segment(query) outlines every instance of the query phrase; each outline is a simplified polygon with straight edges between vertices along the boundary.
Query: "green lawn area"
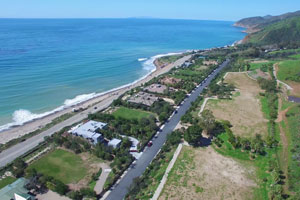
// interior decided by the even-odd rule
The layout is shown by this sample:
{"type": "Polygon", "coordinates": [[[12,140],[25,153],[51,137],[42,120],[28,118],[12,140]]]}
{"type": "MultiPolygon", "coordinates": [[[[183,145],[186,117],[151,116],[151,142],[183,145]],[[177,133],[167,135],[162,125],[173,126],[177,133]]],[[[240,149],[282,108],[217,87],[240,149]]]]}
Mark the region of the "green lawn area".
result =
{"type": "Polygon", "coordinates": [[[17,180],[16,178],[12,177],[7,177],[1,180],[0,181],[0,189],[1,189],[10,184],[17,180]]]}
{"type": "Polygon", "coordinates": [[[158,59],[160,62],[167,63],[172,63],[179,59],[183,57],[184,56],[180,54],[180,55],[165,56],[158,59]]]}
{"type": "Polygon", "coordinates": [[[151,116],[151,115],[154,116],[154,114],[140,110],[127,108],[125,107],[120,107],[120,108],[116,110],[116,111],[112,113],[113,116],[127,119],[132,120],[132,119],[136,119],[138,120],[142,118],[147,118],[151,116]]]}
{"type": "Polygon", "coordinates": [[[279,80],[285,81],[288,80],[293,81],[300,82],[300,60],[298,57],[298,60],[288,60],[284,61],[279,64],[279,70],[277,75],[279,80]]]}
{"type": "Polygon", "coordinates": [[[29,170],[31,168],[35,168],[38,172],[46,175],[54,177],[54,178],[59,180],[66,184],[77,182],[83,178],[84,178],[87,173],[87,169],[84,165],[83,161],[79,156],[75,154],[61,149],[57,149],[43,157],[29,166],[29,170]]]}
{"type": "Polygon", "coordinates": [[[253,70],[259,69],[264,65],[273,64],[276,62],[274,61],[269,61],[269,62],[255,63],[250,63],[250,71],[255,71],[253,70]]]}
{"type": "Polygon", "coordinates": [[[300,176],[300,172],[299,167],[300,161],[293,158],[297,158],[300,154],[300,146],[299,148],[300,139],[299,134],[300,136],[300,126],[299,122],[300,118],[300,106],[296,104],[293,105],[287,113],[287,116],[288,124],[285,125],[286,131],[288,137],[289,143],[289,158],[288,163],[289,167],[288,178],[288,183],[290,191],[295,192],[300,192],[300,181],[299,183],[300,176]]]}
{"type": "Polygon", "coordinates": [[[296,53],[300,52],[300,51],[299,47],[298,49],[290,49],[282,50],[274,51],[267,54],[273,55],[271,54],[284,53],[296,53]]]}
{"type": "Polygon", "coordinates": [[[151,184],[147,184],[147,187],[143,188],[139,193],[137,196],[137,199],[143,200],[147,200],[151,198],[155,192],[162,179],[169,164],[169,163],[172,159],[176,148],[172,148],[172,150],[171,151],[166,153],[164,158],[160,166],[156,167],[157,168],[152,169],[149,175],[152,179],[152,180],[151,184]]]}

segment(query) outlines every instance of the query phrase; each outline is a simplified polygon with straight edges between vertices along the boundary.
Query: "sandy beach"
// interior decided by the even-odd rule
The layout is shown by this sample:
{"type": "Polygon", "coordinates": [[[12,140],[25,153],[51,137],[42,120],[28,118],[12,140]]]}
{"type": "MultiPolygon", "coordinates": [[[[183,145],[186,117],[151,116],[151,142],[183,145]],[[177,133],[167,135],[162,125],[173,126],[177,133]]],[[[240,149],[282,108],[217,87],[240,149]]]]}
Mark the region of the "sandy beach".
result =
{"type": "Polygon", "coordinates": [[[116,99],[121,95],[130,90],[147,82],[153,78],[158,76],[167,72],[174,67],[183,64],[187,60],[191,58],[191,55],[187,55],[180,59],[175,62],[165,66],[161,66],[157,64],[159,62],[154,62],[156,65],[156,70],[147,76],[143,79],[138,81],[131,85],[115,90],[94,98],[86,101],[75,106],[67,108],[63,110],[39,119],[27,123],[23,125],[11,128],[11,129],[0,132],[0,144],[4,144],[8,142],[13,139],[16,139],[43,127],[50,123],[54,119],[63,115],[67,113],[71,113],[74,108],[77,109],[82,108],[87,109],[79,113],[69,119],[74,123],[78,122],[86,117],[90,113],[101,111],[107,107],[116,99]]]}

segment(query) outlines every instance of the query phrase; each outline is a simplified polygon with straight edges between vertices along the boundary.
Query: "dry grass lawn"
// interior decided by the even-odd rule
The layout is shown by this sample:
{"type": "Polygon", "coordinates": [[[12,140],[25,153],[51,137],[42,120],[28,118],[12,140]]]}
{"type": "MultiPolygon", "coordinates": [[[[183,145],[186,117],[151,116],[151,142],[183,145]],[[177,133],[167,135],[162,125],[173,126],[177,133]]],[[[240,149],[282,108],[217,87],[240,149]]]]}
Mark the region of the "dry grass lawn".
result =
{"type": "Polygon", "coordinates": [[[195,148],[184,146],[173,168],[169,174],[168,179],[162,192],[159,200],[178,200],[182,199],[195,200],[203,199],[208,200],[218,200],[222,199],[235,200],[247,200],[253,199],[253,189],[258,186],[252,178],[255,172],[253,168],[247,167],[231,158],[225,157],[217,153],[212,147],[202,148],[195,148]]]}
{"type": "Polygon", "coordinates": [[[228,120],[233,125],[232,130],[235,135],[238,135],[248,137],[254,136],[256,134],[267,135],[267,124],[268,120],[264,116],[262,109],[261,103],[259,97],[259,92],[262,92],[257,82],[251,79],[244,73],[230,73],[225,77],[225,82],[229,83],[234,84],[238,91],[235,96],[234,94],[232,100],[209,100],[205,108],[211,110],[216,118],[220,120],[228,120]]]}

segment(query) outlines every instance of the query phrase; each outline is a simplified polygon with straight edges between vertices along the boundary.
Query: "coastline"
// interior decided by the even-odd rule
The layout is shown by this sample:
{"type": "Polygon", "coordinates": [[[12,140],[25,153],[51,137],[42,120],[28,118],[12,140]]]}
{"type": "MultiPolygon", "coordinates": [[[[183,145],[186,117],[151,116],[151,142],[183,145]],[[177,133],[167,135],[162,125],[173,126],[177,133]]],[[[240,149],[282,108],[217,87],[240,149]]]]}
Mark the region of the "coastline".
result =
{"type": "Polygon", "coordinates": [[[36,118],[22,124],[9,127],[10,128],[0,131],[0,144],[4,144],[10,141],[21,137],[44,127],[55,119],[65,114],[73,112],[73,109],[78,109],[83,108],[85,111],[79,112],[74,116],[92,112],[97,112],[102,110],[106,107],[108,107],[107,102],[111,102],[118,97],[126,92],[147,82],[153,78],[158,76],[167,72],[174,67],[179,65],[186,60],[190,58],[190,54],[178,60],[173,63],[163,66],[159,65],[157,61],[158,58],[171,55],[176,55],[186,53],[185,51],[180,53],[174,53],[162,54],[154,56],[144,61],[145,64],[149,64],[153,65],[153,69],[147,74],[139,79],[127,84],[102,93],[91,93],[94,95],[93,97],[74,104],[67,107],[61,106],[57,108],[52,111],[46,112],[44,116],[41,113],[41,117],[36,118]],[[93,109],[94,105],[98,109],[93,109]]]}

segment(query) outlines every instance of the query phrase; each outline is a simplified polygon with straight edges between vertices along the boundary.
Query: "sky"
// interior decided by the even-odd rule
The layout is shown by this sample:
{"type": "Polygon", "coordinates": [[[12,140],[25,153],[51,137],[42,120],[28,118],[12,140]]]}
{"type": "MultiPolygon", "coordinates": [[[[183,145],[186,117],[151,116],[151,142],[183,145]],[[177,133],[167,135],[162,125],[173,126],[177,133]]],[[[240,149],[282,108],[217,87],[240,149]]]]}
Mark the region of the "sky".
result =
{"type": "Polygon", "coordinates": [[[270,15],[277,15],[288,12],[300,10],[300,0],[205,0],[119,0],[0,0],[0,18],[117,18],[140,17],[166,18],[173,19],[191,19],[214,20],[220,20],[235,21],[245,17],[270,15]]]}

